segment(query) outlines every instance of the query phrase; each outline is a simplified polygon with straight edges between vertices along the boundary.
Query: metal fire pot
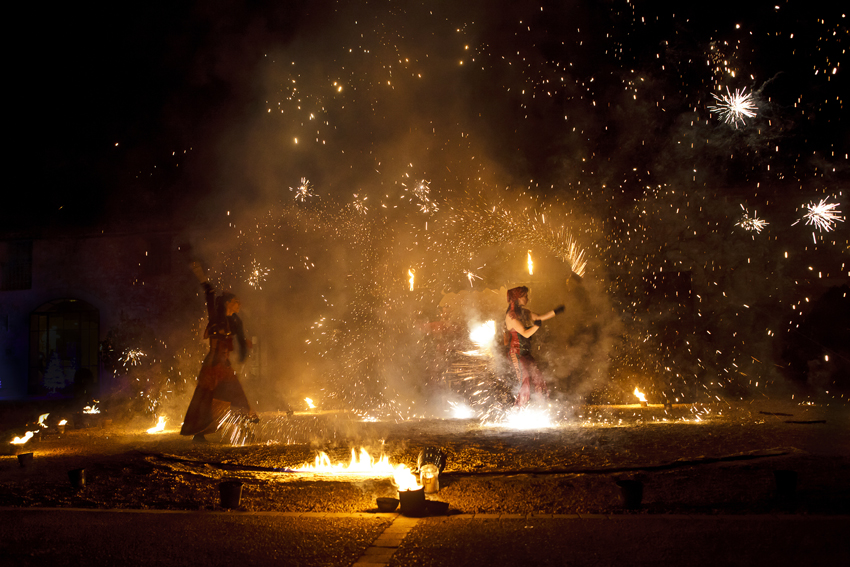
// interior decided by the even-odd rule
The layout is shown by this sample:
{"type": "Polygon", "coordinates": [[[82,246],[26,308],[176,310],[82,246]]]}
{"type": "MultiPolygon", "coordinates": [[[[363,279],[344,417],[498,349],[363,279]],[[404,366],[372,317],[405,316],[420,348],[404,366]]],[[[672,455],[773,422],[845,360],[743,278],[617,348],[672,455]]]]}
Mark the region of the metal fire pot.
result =
{"type": "Polygon", "coordinates": [[[422,516],[425,512],[426,502],[423,488],[411,490],[399,490],[400,514],[415,517],[422,516]]]}

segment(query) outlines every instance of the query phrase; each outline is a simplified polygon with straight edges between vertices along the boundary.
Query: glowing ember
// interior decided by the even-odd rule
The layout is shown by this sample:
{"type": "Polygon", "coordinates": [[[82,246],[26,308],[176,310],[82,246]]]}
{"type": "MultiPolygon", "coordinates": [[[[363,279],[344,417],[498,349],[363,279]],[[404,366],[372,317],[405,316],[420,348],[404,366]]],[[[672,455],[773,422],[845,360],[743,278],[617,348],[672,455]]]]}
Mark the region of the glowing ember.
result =
{"type": "Polygon", "coordinates": [[[100,412],[99,408],[97,407],[97,403],[100,403],[96,400],[95,400],[92,405],[84,407],[82,413],[87,414],[99,414],[100,412]]]}
{"type": "Polygon", "coordinates": [[[472,288],[474,279],[483,279],[483,278],[475,274],[471,271],[467,271],[466,274],[470,284],[470,288],[471,286],[472,288]]]}
{"type": "Polygon", "coordinates": [[[527,262],[529,275],[533,275],[533,261],[531,256],[531,252],[529,249],[527,256],[527,262]]]}
{"type": "Polygon", "coordinates": [[[305,398],[305,402],[307,403],[308,409],[315,409],[316,407],[312,399],[308,397],[309,398],[305,398]]]}
{"type": "Polygon", "coordinates": [[[163,432],[165,428],[166,419],[164,416],[160,416],[156,425],[153,427],[146,430],[147,434],[154,434],[163,432]]]}
{"type": "Polygon", "coordinates": [[[28,430],[23,437],[15,437],[11,442],[11,444],[19,445],[27,443],[33,436],[34,432],[28,430]]]}
{"type": "Polygon", "coordinates": [[[409,280],[409,287],[410,291],[414,291],[414,278],[415,278],[414,274],[414,270],[410,269],[408,270],[409,280]]]}
{"type": "Polygon", "coordinates": [[[483,346],[487,346],[491,344],[496,335],[496,328],[495,321],[490,320],[474,328],[470,332],[469,337],[471,341],[480,347],[483,346]]]}
{"type": "Polygon", "coordinates": [[[645,403],[647,402],[645,394],[643,393],[636,387],[633,393],[638,399],[641,403],[645,403]]]}

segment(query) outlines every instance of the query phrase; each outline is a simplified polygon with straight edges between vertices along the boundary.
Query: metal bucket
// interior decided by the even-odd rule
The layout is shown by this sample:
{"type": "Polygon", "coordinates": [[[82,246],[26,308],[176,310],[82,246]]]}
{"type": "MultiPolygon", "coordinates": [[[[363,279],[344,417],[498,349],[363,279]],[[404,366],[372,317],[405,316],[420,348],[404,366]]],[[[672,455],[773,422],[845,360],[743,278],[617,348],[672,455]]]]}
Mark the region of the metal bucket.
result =
{"type": "Polygon", "coordinates": [[[643,484],[640,480],[625,479],[623,480],[619,480],[615,483],[620,487],[622,504],[626,508],[633,509],[640,508],[642,502],[643,492],[643,484]]]}
{"type": "Polygon", "coordinates": [[[85,469],[75,469],[68,472],[69,479],[73,488],[77,489],[81,489],[85,487],[86,481],[85,469]]]}
{"type": "Polygon", "coordinates": [[[415,490],[399,491],[400,512],[402,515],[415,517],[422,516],[425,511],[425,500],[424,487],[415,490]]]}
{"type": "Polygon", "coordinates": [[[788,470],[774,470],[774,475],[776,487],[776,493],[777,497],[782,497],[787,498],[793,496],[796,490],[798,478],[798,475],[796,471],[788,470]]]}
{"type": "Polygon", "coordinates": [[[241,481],[235,480],[230,480],[219,483],[220,495],[220,503],[223,508],[235,509],[240,507],[243,484],[241,481]]]}

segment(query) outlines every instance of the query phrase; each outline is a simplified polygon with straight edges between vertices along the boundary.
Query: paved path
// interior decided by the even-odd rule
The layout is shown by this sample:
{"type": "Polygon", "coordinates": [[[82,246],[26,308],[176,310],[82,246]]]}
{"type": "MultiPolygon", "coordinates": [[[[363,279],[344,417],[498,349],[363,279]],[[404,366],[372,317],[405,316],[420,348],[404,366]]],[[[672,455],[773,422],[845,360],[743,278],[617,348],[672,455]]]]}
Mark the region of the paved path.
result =
{"type": "Polygon", "coordinates": [[[5,508],[0,509],[0,566],[59,566],[88,564],[100,566],[166,566],[223,565],[243,567],[272,565],[337,566],[429,566],[612,565],[685,565],[689,567],[728,565],[850,565],[850,516],[796,516],[547,515],[531,516],[483,514],[414,519],[392,514],[363,514],[194,512],[5,508]]]}

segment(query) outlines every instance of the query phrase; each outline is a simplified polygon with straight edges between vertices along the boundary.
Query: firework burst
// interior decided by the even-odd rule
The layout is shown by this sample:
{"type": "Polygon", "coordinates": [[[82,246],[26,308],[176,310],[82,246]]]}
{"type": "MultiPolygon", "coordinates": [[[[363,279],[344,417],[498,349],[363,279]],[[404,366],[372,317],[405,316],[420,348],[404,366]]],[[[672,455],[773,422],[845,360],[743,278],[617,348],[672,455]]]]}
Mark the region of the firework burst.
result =
{"type": "Polygon", "coordinates": [[[363,197],[361,198],[358,194],[354,194],[354,200],[352,205],[356,211],[362,214],[367,214],[368,208],[365,203],[368,197],[363,197]]]}
{"type": "Polygon", "coordinates": [[[816,204],[812,202],[805,206],[809,210],[803,217],[807,225],[811,225],[820,231],[825,232],[829,232],[834,229],[836,222],[844,222],[840,212],[837,208],[839,203],[827,203],[828,196],[816,204]]]}
{"type": "Polygon", "coordinates": [[[252,260],[252,263],[249,269],[247,283],[256,289],[262,289],[261,285],[270,272],[270,270],[260,265],[256,260],[252,260]]]}
{"type": "Polygon", "coordinates": [[[307,198],[316,196],[314,195],[316,194],[312,192],[313,186],[306,178],[302,177],[300,184],[296,187],[289,187],[290,191],[294,192],[294,197],[296,201],[302,202],[306,201],[307,198]]]}
{"type": "Polygon", "coordinates": [[[128,348],[124,351],[123,356],[118,359],[123,363],[125,368],[132,366],[136,366],[141,364],[141,357],[147,356],[144,352],[139,349],[128,348]]]}
{"type": "Polygon", "coordinates": [[[727,94],[719,96],[715,94],[711,95],[720,103],[708,107],[711,112],[717,114],[722,117],[725,123],[732,124],[737,128],[738,122],[746,124],[744,118],[751,118],[755,117],[757,108],[753,100],[751,93],[745,94],[745,88],[732,94],[727,87],[727,94]]]}
{"type": "Polygon", "coordinates": [[[412,193],[419,201],[418,205],[421,212],[426,213],[432,213],[436,212],[440,209],[435,202],[430,199],[430,181],[424,180],[419,180],[411,190],[412,193]]]}
{"type": "Polygon", "coordinates": [[[757,217],[757,211],[750,217],[748,210],[741,204],[744,213],[739,221],[735,225],[743,228],[748,231],[753,231],[759,234],[769,223],[757,217]]]}

